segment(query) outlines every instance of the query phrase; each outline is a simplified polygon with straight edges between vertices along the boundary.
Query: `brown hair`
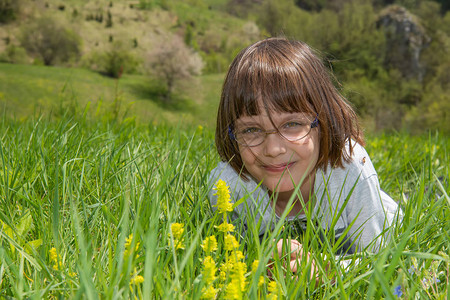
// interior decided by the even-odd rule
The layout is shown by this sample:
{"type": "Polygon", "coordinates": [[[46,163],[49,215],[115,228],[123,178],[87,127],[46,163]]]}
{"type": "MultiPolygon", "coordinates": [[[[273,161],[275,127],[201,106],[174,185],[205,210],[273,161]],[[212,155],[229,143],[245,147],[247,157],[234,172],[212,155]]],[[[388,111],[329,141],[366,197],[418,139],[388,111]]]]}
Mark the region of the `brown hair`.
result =
{"type": "Polygon", "coordinates": [[[328,71],[317,54],[305,43],[298,41],[292,41],[285,38],[269,38],[255,43],[244,49],[236,56],[229,68],[223,87],[218,111],[215,141],[218,152],[222,160],[228,162],[239,174],[242,170],[245,179],[248,173],[243,164],[236,141],[229,136],[229,130],[233,128],[235,121],[241,116],[250,116],[260,114],[261,106],[268,112],[272,111],[281,112],[305,112],[318,116],[319,123],[320,151],[316,167],[326,169],[329,162],[334,167],[343,167],[344,162],[351,161],[352,147],[351,142],[349,155],[344,149],[346,142],[352,139],[364,146],[363,134],[358,124],[357,116],[351,106],[335,87],[328,71]]]}

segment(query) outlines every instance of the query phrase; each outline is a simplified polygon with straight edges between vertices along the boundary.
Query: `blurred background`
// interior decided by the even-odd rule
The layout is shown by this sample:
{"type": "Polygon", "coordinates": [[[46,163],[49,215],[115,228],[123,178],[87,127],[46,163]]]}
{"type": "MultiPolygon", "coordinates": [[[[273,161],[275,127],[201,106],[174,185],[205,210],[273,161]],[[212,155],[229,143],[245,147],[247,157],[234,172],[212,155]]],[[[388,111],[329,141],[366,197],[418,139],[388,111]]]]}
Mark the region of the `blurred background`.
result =
{"type": "Polygon", "coordinates": [[[265,37],[280,35],[305,41],[321,53],[327,66],[334,73],[339,89],[355,107],[367,132],[404,131],[411,133],[422,133],[428,130],[438,130],[445,134],[450,133],[449,113],[450,109],[450,0],[423,1],[419,0],[193,0],[70,0],[0,0],[0,110],[2,117],[20,120],[42,116],[57,118],[82,115],[94,118],[144,123],[175,122],[181,121],[197,125],[214,127],[222,82],[229,64],[236,54],[249,44],[265,37]]]}

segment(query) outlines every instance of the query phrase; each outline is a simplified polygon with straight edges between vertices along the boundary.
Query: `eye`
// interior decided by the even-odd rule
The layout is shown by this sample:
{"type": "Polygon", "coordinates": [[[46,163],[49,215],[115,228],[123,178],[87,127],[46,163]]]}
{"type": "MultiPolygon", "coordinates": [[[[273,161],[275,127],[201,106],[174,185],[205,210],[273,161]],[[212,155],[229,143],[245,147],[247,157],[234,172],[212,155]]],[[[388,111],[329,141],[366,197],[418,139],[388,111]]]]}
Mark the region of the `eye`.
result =
{"type": "Polygon", "coordinates": [[[260,133],[262,130],[260,128],[254,127],[247,127],[249,128],[245,128],[239,132],[242,134],[251,134],[260,133]]]}
{"type": "Polygon", "coordinates": [[[286,123],[281,127],[284,129],[292,129],[297,128],[305,125],[304,124],[304,123],[300,121],[290,121],[286,123]]]}

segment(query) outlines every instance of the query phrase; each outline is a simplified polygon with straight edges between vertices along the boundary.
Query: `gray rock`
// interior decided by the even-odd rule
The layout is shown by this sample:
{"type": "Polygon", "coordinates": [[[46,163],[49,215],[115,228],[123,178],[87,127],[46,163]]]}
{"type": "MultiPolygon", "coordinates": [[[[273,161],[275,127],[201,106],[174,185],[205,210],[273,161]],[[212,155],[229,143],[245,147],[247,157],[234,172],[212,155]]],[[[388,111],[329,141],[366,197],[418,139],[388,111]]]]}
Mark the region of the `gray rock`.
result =
{"type": "Polygon", "coordinates": [[[404,8],[397,5],[392,5],[387,7],[381,12],[377,21],[377,27],[383,29],[386,39],[386,44],[385,63],[387,68],[396,68],[401,72],[402,76],[408,79],[415,79],[422,83],[425,71],[424,67],[420,61],[420,55],[423,49],[427,47],[431,41],[430,37],[426,33],[425,29],[421,25],[419,19],[404,8]]]}

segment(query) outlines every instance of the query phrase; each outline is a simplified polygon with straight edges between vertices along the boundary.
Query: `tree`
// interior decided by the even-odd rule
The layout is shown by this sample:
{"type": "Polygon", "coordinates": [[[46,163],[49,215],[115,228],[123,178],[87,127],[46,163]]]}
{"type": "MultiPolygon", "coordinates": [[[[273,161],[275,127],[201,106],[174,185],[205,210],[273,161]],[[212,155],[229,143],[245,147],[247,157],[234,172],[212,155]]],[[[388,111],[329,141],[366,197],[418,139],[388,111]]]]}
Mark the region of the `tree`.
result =
{"type": "Polygon", "coordinates": [[[38,56],[42,60],[45,65],[52,65],[58,62],[67,62],[71,57],[80,55],[80,50],[81,40],[79,36],[69,29],[65,27],[54,19],[49,17],[43,17],[38,19],[27,27],[25,27],[20,38],[21,45],[25,48],[30,55],[38,56]]]}
{"type": "Polygon", "coordinates": [[[149,53],[149,65],[153,74],[164,82],[166,86],[166,92],[164,96],[167,100],[171,99],[174,89],[179,82],[183,80],[191,80],[195,75],[200,75],[203,67],[203,62],[200,55],[186,45],[181,37],[174,35],[166,38],[160,43],[149,53]]]}

